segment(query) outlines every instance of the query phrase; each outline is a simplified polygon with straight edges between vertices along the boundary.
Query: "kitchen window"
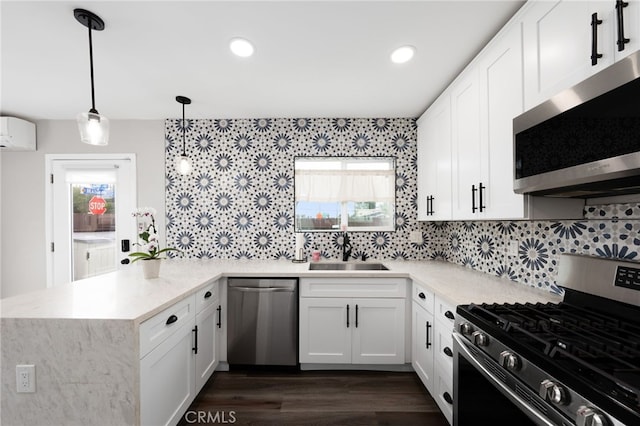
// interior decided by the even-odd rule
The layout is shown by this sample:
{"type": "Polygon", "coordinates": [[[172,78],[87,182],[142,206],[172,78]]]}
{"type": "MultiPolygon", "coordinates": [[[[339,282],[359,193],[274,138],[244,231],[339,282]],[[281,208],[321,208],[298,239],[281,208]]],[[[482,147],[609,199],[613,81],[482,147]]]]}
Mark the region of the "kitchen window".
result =
{"type": "Polygon", "coordinates": [[[295,162],[295,232],[365,231],[393,231],[395,212],[395,157],[296,157],[295,162]]]}

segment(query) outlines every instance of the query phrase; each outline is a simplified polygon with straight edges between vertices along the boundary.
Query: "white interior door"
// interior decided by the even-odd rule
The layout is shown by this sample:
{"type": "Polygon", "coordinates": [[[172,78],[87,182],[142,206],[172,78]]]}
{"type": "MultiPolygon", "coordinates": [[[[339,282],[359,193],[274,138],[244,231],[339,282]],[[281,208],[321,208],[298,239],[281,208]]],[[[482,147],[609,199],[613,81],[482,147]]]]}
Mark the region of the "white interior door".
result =
{"type": "Polygon", "coordinates": [[[71,158],[50,158],[48,162],[51,183],[48,195],[50,210],[48,273],[48,287],[114,271],[121,265],[120,261],[128,254],[123,252],[122,241],[127,240],[132,244],[136,239],[135,221],[131,214],[136,206],[135,162],[133,156],[114,158],[95,156],[71,158]]]}

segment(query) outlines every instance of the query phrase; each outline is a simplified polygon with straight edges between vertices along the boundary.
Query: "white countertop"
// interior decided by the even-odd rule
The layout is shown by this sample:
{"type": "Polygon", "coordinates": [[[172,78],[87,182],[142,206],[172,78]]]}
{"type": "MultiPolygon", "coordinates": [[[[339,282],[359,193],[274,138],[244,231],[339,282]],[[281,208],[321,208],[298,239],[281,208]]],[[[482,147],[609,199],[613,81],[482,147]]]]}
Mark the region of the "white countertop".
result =
{"type": "Polygon", "coordinates": [[[382,261],[389,271],[309,271],[309,263],[295,263],[284,260],[174,260],[163,261],[159,278],[146,280],[142,276],[142,267],[137,263],[119,271],[34,292],[19,295],[0,300],[0,313],[2,318],[48,318],[132,320],[138,323],[154,315],[184,297],[195,292],[208,283],[224,276],[303,277],[400,277],[413,279],[431,290],[451,305],[488,302],[502,303],[525,302],[559,302],[561,297],[548,292],[472,270],[455,264],[438,261],[382,261]]]}

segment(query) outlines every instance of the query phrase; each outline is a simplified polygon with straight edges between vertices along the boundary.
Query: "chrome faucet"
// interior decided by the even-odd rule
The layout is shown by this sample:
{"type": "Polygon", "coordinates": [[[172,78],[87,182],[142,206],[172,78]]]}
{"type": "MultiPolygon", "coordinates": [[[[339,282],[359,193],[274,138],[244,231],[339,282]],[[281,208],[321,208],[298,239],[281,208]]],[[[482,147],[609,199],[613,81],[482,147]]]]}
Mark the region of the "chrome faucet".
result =
{"type": "Polygon", "coordinates": [[[343,232],[342,253],[342,260],[344,261],[348,261],[348,260],[351,255],[352,249],[352,245],[350,244],[350,240],[348,235],[347,232],[343,232]]]}

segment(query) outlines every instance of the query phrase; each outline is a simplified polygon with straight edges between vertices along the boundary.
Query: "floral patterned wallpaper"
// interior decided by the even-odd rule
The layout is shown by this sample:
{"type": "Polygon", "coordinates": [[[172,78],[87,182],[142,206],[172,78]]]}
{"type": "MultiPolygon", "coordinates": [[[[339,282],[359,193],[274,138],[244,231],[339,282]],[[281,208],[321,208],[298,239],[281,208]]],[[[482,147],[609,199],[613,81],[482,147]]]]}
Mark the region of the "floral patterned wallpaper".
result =
{"type": "MultiPolygon", "coordinates": [[[[295,156],[351,156],[364,155],[396,157],[396,232],[350,233],[354,259],[364,255],[373,259],[401,259],[410,260],[441,259],[524,284],[558,292],[556,278],[559,255],[566,252],[634,260],[640,260],[640,204],[620,204],[588,206],[583,221],[418,222],[416,202],[417,157],[415,120],[406,118],[351,119],[347,118],[223,119],[187,120],[185,124],[187,151],[195,167],[189,176],[176,174],[175,160],[182,150],[182,120],[169,119],[165,121],[167,242],[183,251],[185,257],[227,259],[293,259],[295,240],[293,228],[293,164],[295,156]],[[412,230],[421,235],[421,242],[410,242],[412,230]]],[[[324,259],[339,259],[342,234],[337,233],[305,233],[306,249],[318,246],[324,259]]]]}
{"type": "MultiPolygon", "coordinates": [[[[381,259],[424,259],[430,236],[423,231],[423,241],[416,243],[409,242],[410,231],[421,231],[424,226],[417,221],[416,196],[417,156],[415,119],[405,118],[351,119],[347,118],[319,119],[227,119],[185,120],[187,152],[193,162],[193,172],[187,176],[176,174],[175,159],[182,151],[182,120],[165,120],[167,241],[182,250],[187,257],[226,259],[293,259],[295,242],[293,226],[294,196],[293,183],[295,156],[392,156],[396,158],[396,232],[350,232],[354,258],[366,257],[381,259]]],[[[325,258],[339,259],[343,234],[337,233],[305,233],[307,251],[316,246],[325,258]]]]}

